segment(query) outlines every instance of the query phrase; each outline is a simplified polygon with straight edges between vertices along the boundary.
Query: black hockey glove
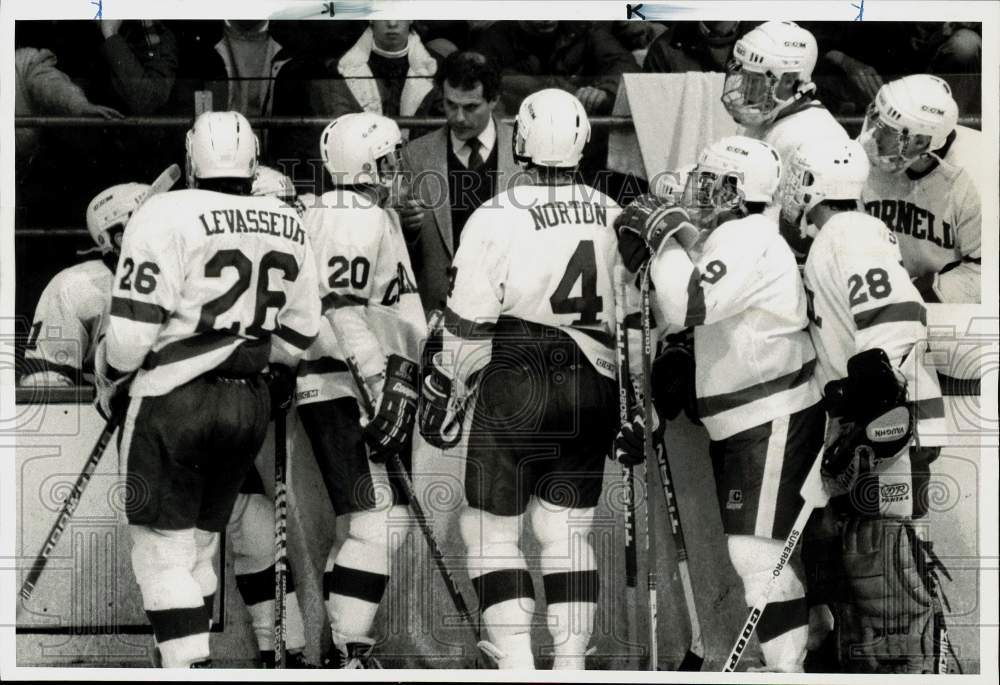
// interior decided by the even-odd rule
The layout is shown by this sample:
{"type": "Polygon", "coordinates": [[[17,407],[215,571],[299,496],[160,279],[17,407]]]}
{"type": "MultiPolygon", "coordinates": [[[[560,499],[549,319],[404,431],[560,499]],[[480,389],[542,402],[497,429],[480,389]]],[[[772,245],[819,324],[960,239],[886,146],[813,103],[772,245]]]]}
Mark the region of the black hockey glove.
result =
{"type": "Polygon", "coordinates": [[[625,266],[632,272],[637,272],[654,255],[665,240],[682,231],[693,238],[698,232],[697,228],[692,224],[686,211],[666,200],[658,198],[650,194],[639,195],[615,220],[615,226],[618,236],[618,248],[625,266]]]}
{"type": "Polygon", "coordinates": [[[268,370],[262,375],[267,386],[270,399],[272,420],[291,408],[296,385],[296,376],[294,371],[288,366],[282,364],[270,363],[268,370]]]}
{"type": "Polygon", "coordinates": [[[439,366],[439,357],[435,354],[430,360],[424,375],[419,410],[418,426],[421,434],[428,443],[440,449],[453,447],[461,437],[465,411],[460,409],[457,415],[451,417],[450,425],[446,426],[453,385],[452,380],[439,366]],[[445,435],[445,428],[450,428],[451,432],[445,435]]]}
{"type": "Polygon", "coordinates": [[[113,367],[106,361],[106,344],[103,335],[98,342],[95,354],[95,407],[99,413],[106,421],[110,421],[113,416],[123,416],[127,410],[129,399],[129,388],[134,374],[124,373],[113,367]]]}
{"type": "Polygon", "coordinates": [[[915,419],[912,404],[906,402],[906,381],[892,365],[883,349],[875,348],[857,354],[848,360],[848,378],[829,382],[824,390],[824,404],[831,417],[839,419],[840,432],[823,452],[822,473],[825,478],[838,478],[846,474],[849,479],[873,468],[881,461],[892,458],[906,447],[912,437],[915,419]]]}
{"type": "Polygon", "coordinates": [[[362,432],[369,449],[369,457],[373,462],[382,463],[391,455],[399,453],[406,444],[412,430],[416,414],[417,397],[418,368],[416,363],[394,354],[388,356],[382,392],[375,415],[369,421],[362,432]]]}
{"type": "Polygon", "coordinates": [[[645,425],[642,413],[637,410],[633,410],[631,419],[621,425],[615,438],[613,452],[614,460],[628,466],[634,466],[645,461],[645,425]]]}
{"type": "Polygon", "coordinates": [[[693,423],[700,425],[697,413],[695,389],[695,365],[693,345],[693,335],[691,329],[686,329],[682,332],[666,336],[663,352],[654,360],[651,371],[651,385],[653,389],[653,399],[658,415],[668,420],[673,420],[683,411],[693,423]]]}

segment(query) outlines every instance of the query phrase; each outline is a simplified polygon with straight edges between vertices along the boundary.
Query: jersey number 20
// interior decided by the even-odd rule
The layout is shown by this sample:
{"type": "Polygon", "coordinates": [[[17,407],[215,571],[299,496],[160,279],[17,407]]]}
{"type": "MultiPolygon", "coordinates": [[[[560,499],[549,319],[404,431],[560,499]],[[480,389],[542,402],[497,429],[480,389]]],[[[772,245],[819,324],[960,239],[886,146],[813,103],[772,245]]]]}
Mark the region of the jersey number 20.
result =
{"type": "MultiPolygon", "coordinates": [[[[219,330],[215,323],[218,317],[233,307],[250,286],[254,264],[241,250],[227,249],[218,251],[206,264],[204,274],[207,278],[219,278],[225,268],[236,269],[237,281],[225,293],[203,305],[196,328],[198,332],[221,330],[234,334],[239,333],[240,321],[235,321],[225,328],[219,330]]],[[[259,265],[253,322],[244,329],[248,335],[263,336],[269,332],[264,326],[269,308],[281,308],[286,300],[283,290],[269,290],[268,276],[271,269],[280,270],[285,281],[295,281],[300,270],[293,255],[271,250],[262,256],[259,265]]]]}
{"type": "Polygon", "coordinates": [[[595,251],[593,241],[585,240],[579,242],[556,289],[550,298],[550,304],[554,314],[581,314],[580,318],[572,321],[570,325],[591,325],[599,323],[598,314],[603,311],[603,298],[597,294],[597,273],[595,251]],[[579,296],[571,297],[570,293],[578,280],[582,282],[579,296]]]}

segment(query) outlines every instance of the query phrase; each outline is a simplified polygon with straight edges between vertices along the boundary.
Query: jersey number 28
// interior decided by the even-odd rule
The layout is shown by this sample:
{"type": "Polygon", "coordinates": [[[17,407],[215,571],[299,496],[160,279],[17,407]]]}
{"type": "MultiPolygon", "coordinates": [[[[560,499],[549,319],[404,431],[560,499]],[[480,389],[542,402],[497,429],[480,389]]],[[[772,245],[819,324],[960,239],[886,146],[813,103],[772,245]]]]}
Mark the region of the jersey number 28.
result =
{"type": "Polygon", "coordinates": [[[594,244],[592,240],[584,240],[579,242],[556,289],[550,298],[550,304],[554,314],[580,314],[579,318],[572,321],[570,325],[591,325],[599,323],[598,314],[603,311],[603,298],[597,294],[597,271],[594,244]],[[578,280],[581,281],[580,295],[573,297],[569,296],[578,280]]]}
{"type": "MultiPolygon", "coordinates": [[[[242,251],[235,249],[226,249],[218,251],[205,265],[204,275],[208,278],[220,278],[224,269],[231,268],[236,270],[237,280],[225,293],[203,305],[196,330],[200,332],[220,330],[234,334],[238,333],[241,324],[237,320],[221,330],[215,326],[217,318],[233,307],[251,285],[254,264],[242,251]]],[[[268,276],[271,269],[278,269],[286,281],[295,281],[300,270],[293,255],[277,251],[270,251],[263,255],[259,265],[253,321],[245,329],[246,335],[263,336],[269,332],[264,326],[269,308],[281,308],[286,300],[283,290],[269,290],[268,276]]]]}

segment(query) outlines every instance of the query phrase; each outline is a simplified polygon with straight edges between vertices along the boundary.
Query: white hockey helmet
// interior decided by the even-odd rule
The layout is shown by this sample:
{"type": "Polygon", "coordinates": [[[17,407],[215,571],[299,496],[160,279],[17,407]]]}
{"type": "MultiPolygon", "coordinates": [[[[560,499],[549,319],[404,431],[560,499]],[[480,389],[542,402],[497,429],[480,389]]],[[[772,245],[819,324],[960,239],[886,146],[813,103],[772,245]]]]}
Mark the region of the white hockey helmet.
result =
{"type": "Polygon", "coordinates": [[[186,136],[187,182],[189,187],[196,187],[198,180],[218,178],[253,179],[258,164],[259,142],[248,121],[241,113],[233,111],[213,112],[200,114],[186,136]]]}
{"type": "Polygon", "coordinates": [[[942,147],[956,126],[958,119],[958,108],[947,82],[937,76],[920,74],[905,77],[883,85],[868,108],[859,140],[873,165],[884,171],[895,173],[901,172],[922,156],[942,147]]]}
{"type": "Polygon", "coordinates": [[[132,215],[146,199],[151,189],[150,185],[138,183],[125,183],[112,186],[102,191],[91,200],[86,211],[86,222],[88,231],[101,253],[106,254],[117,251],[119,246],[115,244],[115,233],[123,231],[132,215]]]}
{"type": "Polygon", "coordinates": [[[512,141],[514,159],[521,164],[531,163],[543,167],[574,168],[579,164],[584,148],[590,139],[591,129],[588,117],[582,103],[573,95],[560,89],[550,88],[530,94],[522,101],[516,118],[512,141]]]}
{"type": "Polygon", "coordinates": [[[696,166],[688,175],[682,205],[700,219],[702,226],[710,227],[723,212],[744,211],[746,203],[759,203],[770,204],[774,201],[782,174],[782,163],[774,147],[762,141],[744,136],[730,136],[715,142],[703,151],[696,166]]]}
{"type": "Polygon", "coordinates": [[[860,200],[870,167],[868,158],[859,142],[852,140],[817,139],[800,144],[792,153],[787,161],[779,195],[781,200],[783,217],[790,223],[798,224],[804,234],[808,212],[825,200],[860,200]]]}
{"type": "Polygon", "coordinates": [[[335,119],[323,130],[320,140],[320,152],[323,163],[336,185],[374,185],[387,187],[392,184],[400,167],[402,142],[401,132],[395,121],[387,117],[368,112],[345,114],[335,119]]]}
{"type": "Polygon", "coordinates": [[[257,196],[268,196],[287,201],[295,198],[297,194],[295,186],[291,179],[274,168],[264,165],[258,165],[253,181],[251,194],[257,196]]]}
{"type": "Polygon", "coordinates": [[[728,63],[722,98],[725,108],[738,123],[749,126],[761,125],[772,121],[783,109],[815,89],[811,79],[818,57],[818,48],[814,35],[791,21],[768,21],[750,31],[735,43],[732,59],[728,63]],[[778,98],[779,85],[783,90],[791,87],[790,94],[784,98],[778,98]],[[782,79],[787,75],[794,75],[794,80],[782,79]]]}

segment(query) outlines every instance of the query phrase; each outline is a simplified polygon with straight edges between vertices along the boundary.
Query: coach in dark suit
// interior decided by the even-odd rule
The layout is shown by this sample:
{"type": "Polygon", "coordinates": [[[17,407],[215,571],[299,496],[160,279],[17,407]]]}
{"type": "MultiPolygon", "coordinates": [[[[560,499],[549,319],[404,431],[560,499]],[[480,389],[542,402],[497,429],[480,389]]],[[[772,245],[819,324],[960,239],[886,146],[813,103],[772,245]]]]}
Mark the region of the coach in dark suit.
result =
{"type": "Polygon", "coordinates": [[[413,184],[409,200],[398,210],[407,240],[420,294],[425,311],[444,307],[449,289],[449,268],[461,238],[462,229],[472,212],[495,195],[506,189],[519,171],[512,154],[512,127],[501,123],[494,113],[500,97],[500,75],[493,62],[475,52],[457,52],[450,55],[435,76],[442,93],[447,124],[411,142],[403,151],[403,162],[413,184]]]}

